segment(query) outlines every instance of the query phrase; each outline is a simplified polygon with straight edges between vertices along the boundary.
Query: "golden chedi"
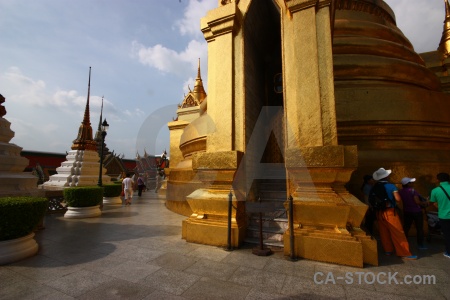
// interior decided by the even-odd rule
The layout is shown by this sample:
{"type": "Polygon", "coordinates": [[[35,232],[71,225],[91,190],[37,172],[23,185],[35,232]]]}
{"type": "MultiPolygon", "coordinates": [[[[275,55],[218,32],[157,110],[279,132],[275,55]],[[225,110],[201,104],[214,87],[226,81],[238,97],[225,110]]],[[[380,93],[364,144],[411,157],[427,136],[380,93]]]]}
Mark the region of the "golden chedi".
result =
{"type": "Polygon", "coordinates": [[[370,174],[379,167],[393,169],[392,181],[399,184],[401,177],[412,176],[417,178],[416,187],[424,195],[428,195],[433,185],[432,181],[438,172],[448,171],[450,158],[450,142],[448,131],[450,120],[448,112],[450,108],[450,98],[442,93],[440,81],[425,65],[424,60],[414,50],[411,44],[396,25],[394,13],[384,1],[336,1],[336,17],[334,29],[333,52],[336,104],[339,144],[358,145],[358,169],[353,174],[350,185],[352,193],[359,194],[363,175],[370,174]]]}
{"type": "Polygon", "coordinates": [[[239,246],[245,238],[250,219],[245,207],[259,199],[272,205],[276,199],[270,199],[266,189],[273,181],[284,182],[284,199],[293,196],[293,228],[284,231],[284,254],[316,260],[361,267],[365,264],[378,265],[376,241],[359,228],[367,207],[357,199],[363,174],[370,174],[379,167],[392,168],[394,182],[407,175],[418,178],[418,189],[425,194],[431,177],[438,171],[448,169],[448,139],[445,134],[449,125],[447,97],[441,91],[441,84],[396,25],[394,12],[383,0],[298,1],[294,0],[222,1],[201,20],[201,28],[208,43],[208,110],[195,120],[190,120],[176,139],[171,139],[171,146],[178,145],[182,158],[171,170],[166,201],[184,203],[184,215],[191,214],[183,223],[183,237],[186,241],[222,246],[227,243],[228,196],[232,191],[232,246],[239,246]],[[292,248],[289,240],[292,235],[294,243],[292,248]]]}
{"type": "Polygon", "coordinates": [[[448,0],[445,0],[445,17],[442,35],[439,45],[438,49],[436,51],[432,51],[420,54],[424,60],[427,67],[437,75],[440,80],[441,84],[442,91],[445,93],[450,94],[450,78],[449,74],[450,62],[450,5],[448,0]]]}
{"type": "Polygon", "coordinates": [[[166,174],[168,179],[166,195],[166,206],[171,210],[183,215],[188,216],[192,215],[192,210],[186,201],[185,197],[203,185],[197,177],[192,168],[192,154],[206,152],[206,137],[208,133],[207,121],[206,104],[207,95],[204,89],[202,80],[199,59],[197,75],[193,90],[189,88],[189,92],[178,107],[177,114],[177,119],[168,124],[170,132],[170,153],[171,167],[165,169],[166,174]]]}

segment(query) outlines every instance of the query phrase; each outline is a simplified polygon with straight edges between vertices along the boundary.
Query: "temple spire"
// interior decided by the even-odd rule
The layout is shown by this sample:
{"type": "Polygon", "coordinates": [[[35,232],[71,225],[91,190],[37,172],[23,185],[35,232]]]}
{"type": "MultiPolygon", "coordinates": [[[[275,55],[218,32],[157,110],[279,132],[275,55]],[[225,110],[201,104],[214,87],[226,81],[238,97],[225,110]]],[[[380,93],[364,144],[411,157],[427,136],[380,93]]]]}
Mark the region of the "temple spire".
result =
{"type": "Polygon", "coordinates": [[[104,96],[102,96],[101,112],[100,115],[99,123],[98,128],[98,132],[101,132],[102,116],[103,106],[103,102],[104,96]]]}
{"type": "Polygon", "coordinates": [[[204,89],[201,77],[200,62],[200,57],[198,60],[198,69],[197,76],[194,87],[193,92],[194,96],[198,102],[199,103],[201,104],[204,100],[206,97],[206,93],[204,89]]]}
{"type": "Polygon", "coordinates": [[[87,101],[84,114],[83,124],[86,125],[90,125],[90,111],[89,107],[90,95],[90,88],[91,70],[91,66],[89,69],[88,92],[87,95],[87,101]]]}
{"type": "Polygon", "coordinates": [[[88,91],[87,98],[83,121],[80,126],[77,138],[73,142],[71,149],[74,150],[91,150],[96,151],[97,149],[96,143],[92,137],[92,129],[90,121],[90,112],[89,108],[90,92],[91,66],[89,70],[88,91]]]}
{"type": "Polygon", "coordinates": [[[450,5],[448,0],[444,0],[445,6],[445,17],[442,36],[441,39],[438,50],[444,55],[444,59],[448,57],[450,54],[450,5]]]}
{"type": "Polygon", "coordinates": [[[102,140],[102,122],[103,118],[102,116],[103,108],[103,104],[104,96],[102,96],[102,100],[100,116],[98,127],[97,131],[96,131],[94,140],[96,141],[97,145],[97,150],[100,156],[104,156],[108,154],[109,152],[109,150],[105,143],[103,146],[103,154],[101,150],[102,140]]]}
{"type": "Polygon", "coordinates": [[[197,79],[200,79],[201,81],[201,77],[200,64],[200,57],[198,60],[198,68],[197,79]]]}

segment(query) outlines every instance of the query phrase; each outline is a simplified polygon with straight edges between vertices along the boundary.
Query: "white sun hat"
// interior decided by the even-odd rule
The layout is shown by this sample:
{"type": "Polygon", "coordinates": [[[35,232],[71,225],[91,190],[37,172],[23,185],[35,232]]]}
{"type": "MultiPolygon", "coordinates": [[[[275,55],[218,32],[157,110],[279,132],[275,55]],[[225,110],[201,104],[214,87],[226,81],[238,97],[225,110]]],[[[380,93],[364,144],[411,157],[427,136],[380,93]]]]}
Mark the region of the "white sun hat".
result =
{"type": "Polygon", "coordinates": [[[373,173],[373,179],[378,181],[379,180],[385,178],[390,175],[392,171],[390,170],[386,170],[383,168],[379,168],[378,170],[373,173]]]}
{"type": "Polygon", "coordinates": [[[417,180],[414,178],[404,177],[403,179],[402,177],[401,183],[402,185],[406,185],[411,182],[415,182],[417,180]]]}

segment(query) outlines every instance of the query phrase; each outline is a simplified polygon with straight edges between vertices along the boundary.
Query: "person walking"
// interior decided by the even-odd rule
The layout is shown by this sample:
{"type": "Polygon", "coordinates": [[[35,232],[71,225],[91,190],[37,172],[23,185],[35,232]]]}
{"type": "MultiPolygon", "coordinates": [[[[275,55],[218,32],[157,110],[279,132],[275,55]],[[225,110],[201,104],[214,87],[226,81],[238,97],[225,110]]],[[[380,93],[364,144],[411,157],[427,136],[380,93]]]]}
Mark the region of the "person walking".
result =
{"type": "Polygon", "coordinates": [[[405,177],[401,179],[402,188],[399,192],[403,203],[403,215],[404,223],[403,227],[406,237],[408,237],[408,233],[413,222],[416,228],[417,244],[419,250],[426,250],[427,248],[424,244],[424,239],[423,220],[424,216],[422,211],[425,206],[426,208],[427,202],[421,202],[420,198],[421,198],[420,194],[413,188],[413,183],[417,180],[414,178],[405,177]]]}
{"type": "Polygon", "coordinates": [[[126,201],[125,200],[125,205],[131,205],[132,198],[133,194],[133,181],[130,177],[130,175],[128,172],[126,175],[126,178],[123,179],[122,184],[122,188],[124,192],[124,197],[126,201]]]}
{"type": "Polygon", "coordinates": [[[450,194],[450,175],[447,173],[438,173],[437,176],[437,180],[439,181],[440,185],[432,190],[430,200],[438,210],[438,215],[441,228],[445,241],[445,249],[444,256],[450,259],[450,194]]]}
{"type": "Polygon", "coordinates": [[[393,171],[380,168],[373,173],[373,179],[377,181],[370,192],[369,201],[373,194],[384,200],[383,207],[375,212],[379,226],[380,239],[386,255],[392,255],[395,248],[396,255],[407,260],[416,260],[417,256],[410,253],[409,244],[404,233],[398,213],[396,213],[396,202],[400,202],[401,200],[397,187],[388,181],[388,178],[393,171]]]}
{"type": "Polygon", "coordinates": [[[137,180],[138,190],[138,196],[140,197],[142,196],[142,192],[145,187],[145,183],[143,178],[141,174],[140,174],[137,180]]]}

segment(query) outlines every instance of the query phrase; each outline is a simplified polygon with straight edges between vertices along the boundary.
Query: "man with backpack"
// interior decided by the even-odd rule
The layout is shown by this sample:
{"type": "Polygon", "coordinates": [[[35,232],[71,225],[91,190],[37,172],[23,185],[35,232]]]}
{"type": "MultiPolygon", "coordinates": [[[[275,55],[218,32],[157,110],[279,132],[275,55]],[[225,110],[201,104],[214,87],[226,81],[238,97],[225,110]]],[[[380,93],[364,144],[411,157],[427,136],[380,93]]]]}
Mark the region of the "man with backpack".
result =
{"type": "Polygon", "coordinates": [[[447,173],[440,173],[436,175],[440,185],[432,190],[430,200],[438,210],[439,221],[441,225],[442,233],[444,234],[445,244],[445,249],[444,256],[450,259],[450,194],[450,175],[447,173]]]}
{"type": "Polygon", "coordinates": [[[409,249],[409,244],[404,233],[402,224],[398,214],[395,209],[396,207],[396,202],[400,202],[401,200],[397,187],[388,181],[388,177],[392,171],[381,168],[373,173],[373,179],[377,181],[370,192],[369,199],[369,205],[375,210],[378,223],[381,242],[386,255],[392,255],[395,248],[396,255],[407,260],[416,260],[418,256],[412,255],[409,249]]]}

